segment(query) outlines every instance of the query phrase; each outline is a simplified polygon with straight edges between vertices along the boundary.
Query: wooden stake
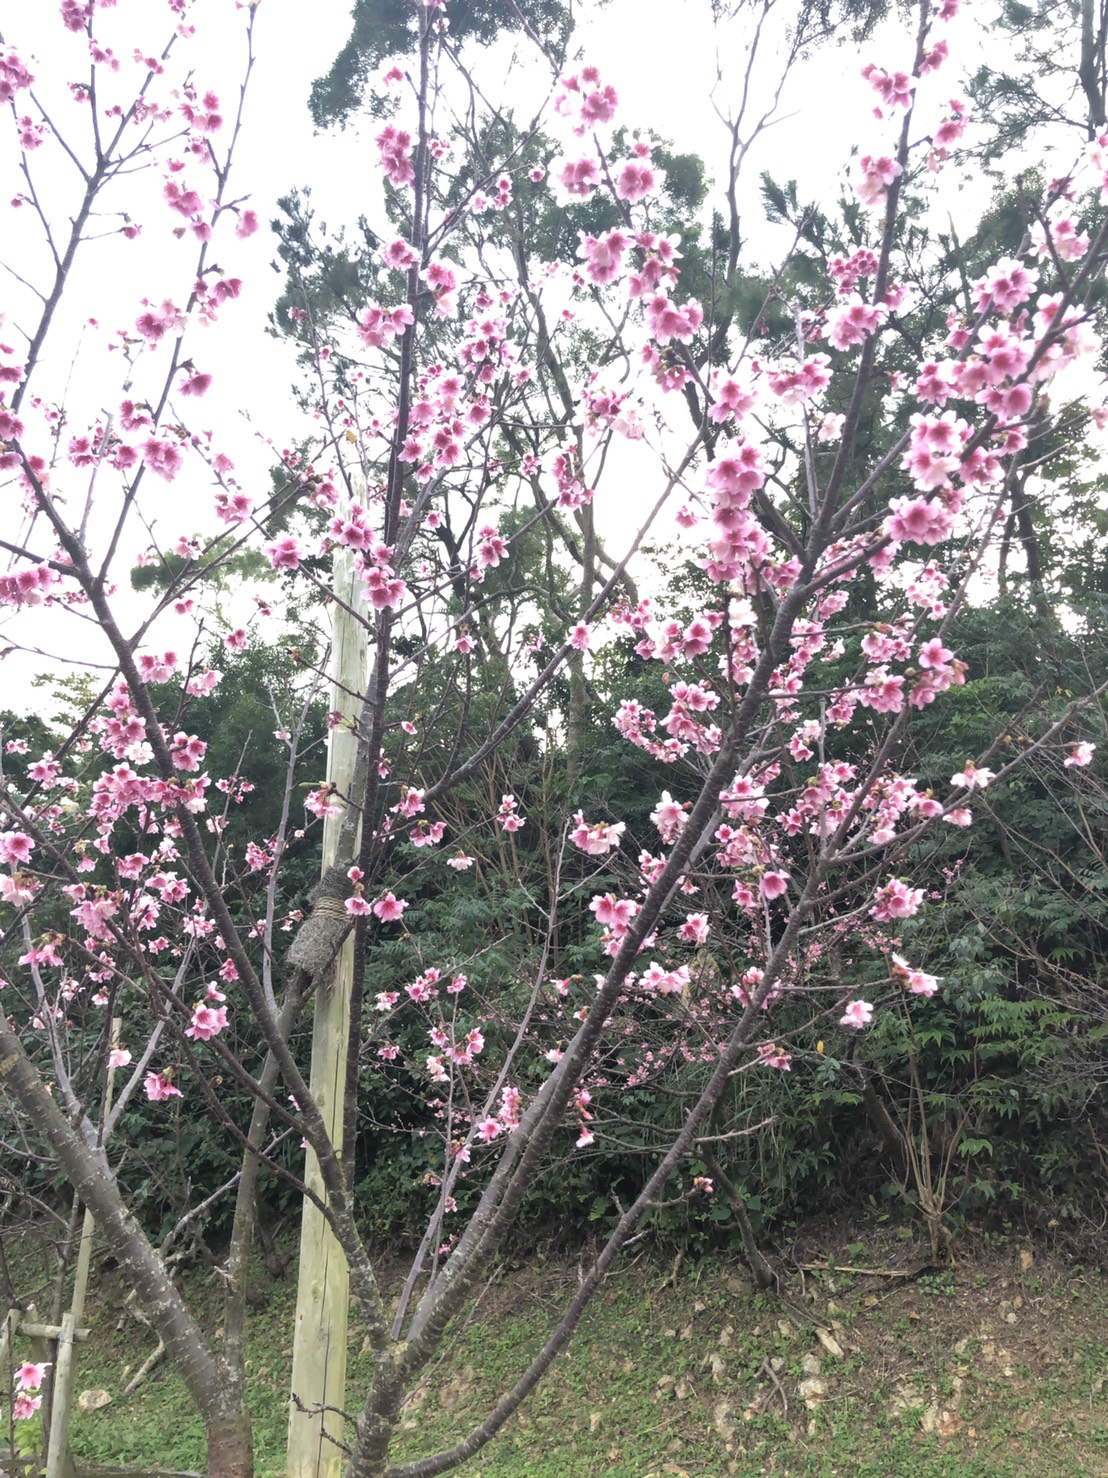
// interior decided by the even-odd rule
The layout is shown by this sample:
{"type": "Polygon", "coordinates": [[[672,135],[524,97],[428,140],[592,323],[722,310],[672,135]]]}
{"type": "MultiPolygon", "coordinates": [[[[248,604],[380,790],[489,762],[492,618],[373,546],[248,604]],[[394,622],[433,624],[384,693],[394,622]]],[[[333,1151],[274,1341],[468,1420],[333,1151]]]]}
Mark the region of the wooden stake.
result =
{"type": "MultiPolygon", "coordinates": [[[[345,1408],[349,1274],[344,1254],[324,1218],[310,1201],[303,1206],[287,1457],[287,1478],[340,1478],[343,1462],[341,1410],[345,1408]]],[[[310,1087],[337,1153],[342,1154],[344,1093],[353,965],[353,938],[348,938],[336,960],[333,983],[316,987],[310,1087]]],[[[334,609],[332,709],[352,718],[364,683],[364,631],[352,615],[336,602],[334,609]]],[[[358,738],[347,725],[330,730],[327,778],[340,794],[347,795],[353,780],[358,738]]],[[[356,606],[350,551],[335,551],[334,591],[350,607],[356,606]]],[[[336,863],[342,816],[324,818],[322,873],[336,863]]],[[[324,1189],[316,1156],[307,1150],[304,1181],[322,1197],[324,1189]]]]}
{"type": "MultiPolygon", "coordinates": [[[[63,1316],[57,1337],[56,1356],[45,1478],[71,1478],[75,1470],[68,1443],[68,1429],[76,1370],[76,1340],[80,1335],[89,1274],[95,1220],[90,1210],[85,1208],[71,1307],[63,1316]]],[[[108,1066],[102,1122],[106,1121],[111,1106],[115,1068],[108,1066]]],[[[110,1049],[118,1048],[121,1018],[114,1018],[111,1026],[110,1049]]]]}

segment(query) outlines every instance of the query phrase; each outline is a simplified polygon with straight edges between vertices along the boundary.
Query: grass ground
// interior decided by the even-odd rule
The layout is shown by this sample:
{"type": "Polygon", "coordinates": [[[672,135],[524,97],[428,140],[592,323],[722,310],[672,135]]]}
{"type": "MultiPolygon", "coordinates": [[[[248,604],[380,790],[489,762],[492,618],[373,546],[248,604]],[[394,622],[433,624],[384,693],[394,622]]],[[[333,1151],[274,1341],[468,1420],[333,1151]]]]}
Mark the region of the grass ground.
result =
{"type": "MultiPolygon", "coordinates": [[[[961,1260],[949,1271],[904,1281],[843,1270],[885,1266],[895,1248],[856,1244],[810,1248],[790,1277],[786,1301],[754,1294],[736,1261],[719,1256],[673,1268],[641,1258],[611,1278],[545,1382],[494,1443],[458,1472],[468,1478],[713,1478],[770,1474],[804,1478],[1102,1478],[1108,1471],[1108,1279],[1100,1272],[1064,1265],[1014,1242],[961,1260]]],[[[541,1260],[506,1276],[486,1294],[480,1318],[458,1333],[451,1352],[403,1413],[402,1455],[422,1455],[459,1439],[518,1374],[524,1353],[542,1340],[577,1279],[573,1262],[541,1260]]],[[[125,1402],[118,1394],[151,1347],[149,1335],[134,1325],[116,1332],[111,1311],[120,1293],[107,1279],[89,1311],[96,1337],[82,1349],[78,1389],[105,1388],[114,1398],[103,1410],[75,1413],[71,1436],[75,1452],[84,1460],[195,1469],[203,1466],[202,1433],[180,1381],[167,1369],[157,1371],[125,1402]]],[[[279,1473],[286,1420],[293,1279],[272,1284],[253,1320],[249,1366],[260,1478],[279,1473]]],[[[352,1345],[351,1405],[369,1364],[356,1335],[352,1345]]],[[[194,1288],[217,1309],[214,1274],[196,1272],[194,1288]]]]}

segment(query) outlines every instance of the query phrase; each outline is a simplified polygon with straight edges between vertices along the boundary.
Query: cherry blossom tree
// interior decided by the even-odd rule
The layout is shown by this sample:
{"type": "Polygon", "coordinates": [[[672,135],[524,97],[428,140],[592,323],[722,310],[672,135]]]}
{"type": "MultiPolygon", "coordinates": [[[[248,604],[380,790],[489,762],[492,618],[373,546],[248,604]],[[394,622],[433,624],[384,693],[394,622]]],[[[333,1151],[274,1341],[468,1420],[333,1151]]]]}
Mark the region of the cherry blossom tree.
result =
{"type": "MultiPolygon", "coordinates": [[[[0,590],[19,642],[47,615],[95,636],[94,691],[67,733],[42,755],[8,735],[0,849],[5,962],[0,1078],[14,1134],[47,1147],[121,1268],[205,1420],[210,1473],[248,1474],[253,1451],[244,1388],[245,1288],[258,1174],[279,1174],[324,1214],[344,1254],[376,1371],[343,1434],[350,1474],[419,1478],[452,1469],[492,1439],[562,1351],[607,1270],[692,1157],[754,1127],[719,1119],[736,1075],[785,1072],[825,1031],[864,1032],[888,1001],[930,997],[942,983],[900,936],[928,899],[910,864],[929,831],[970,826],[976,801],[1031,752],[1084,768],[1094,759],[1078,700],[1013,758],[1003,736],[932,785],[897,764],[911,720],[964,681],[953,624],[994,560],[1015,481],[1028,473],[1045,423],[1072,394],[1093,405],[1094,309],[1107,239],[1108,139],[1095,137],[1037,206],[1022,244],[965,285],[960,304],[911,335],[916,219],[968,121],[947,58],[957,0],[921,1],[900,55],[859,68],[876,116],[851,165],[841,222],[825,221],[819,279],[793,291],[783,263],[748,322],[717,289],[738,270],[739,132],[719,242],[696,254],[700,222],[675,220],[672,158],[645,120],[621,119],[617,80],[553,50],[521,9],[512,8],[550,97],[522,124],[489,97],[440,0],[412,8],[413,54],[383,69],[373,142],[381,189],[372,270],[343,309],[321,318],[311,292],[284,301],[312,374],[310,443],[284,449],[271,493],[262,495],[194,410],[226,394],[200,331],[236,311],[235,250],[259,223],[231,163],[246,104],[208,91],[186,0],[170,0],[167,38],[142,45],[152,8],[64,0],[57,56],[35,62],[10,37],[0,67],[22,178],[18,209],[38,234],[40,271],[0,342],[0,464],[11,509],[0,590]],[[396,1454],[402,1407],[481,1288],[549,1156],[595,1143],[601,1103],[680,1060],[691,1067],[682,1114],[549,1334],[483,1421],[442,1453],[396,1454]],[[336,605],[364,632],[367,681],[339,693],[329,724],[356,741],[352,781],[296,787],[311,715],[329,671],[325,633],[292,653],[305,685],[274,717],[289,759],[277,828],[250,835],[250,769],[212,775],[196,715],[219,704],[221,670],[252,644],[284,641],[272,585],[259,583],[249,620],[223,610],[212,580],[253,549],[324,630],[336,605]],[[425,1103],[433,1158],[426,1225],[399,1303],[390,1305],[358,1219],[354,1159],[336,1152],[293,1035],[348,937],[354,942],[346,1116],[365,1109],[365,1085],[403,1079],[425,1103]],[[208,1117],[240,1149],[221,1341],[208,1337],[122,1190],[125,1115],[208,1117]],[[622,742],[664,776],[638,829],[575,796],[534,782],[563,737],[580,766],[595,674],[620,655],[632,672],[609,717],[622,742]],[[55,374],[67,292],[90,251],[123,255],[139,233],[174,243],[165,281],[136,288],[123,321],[106,327],[92,391],[67,401],[55,374]],[[508,879],[521,946],[514,979],[414,925],[422,896],[508,879]],[[336,855],[311,900],[290,894],[289,862],[328,820],[336,855]],[[160,571],[145,606],[117,586],[130,563],[160,571]],[[315,1154],[322,1193],[283,1152],[290,1138],[315,1154]],[[332,594],[332,558],[353,569],[353,595],[332,594]],[[76,194],[53,210],[52,155],[76,194]],[[564,969],[567,930],[591,974],[564,969]],[[887,367],[911,343],[912,374],[887,367]],[[541,852],[540,887],[520,860],[541,852]]],[[[14,1415],[28,1415],[43,1372],[23,1366],[14,1415]]],[[[248,78],[264,7],[241,8],[248,78]]]]}

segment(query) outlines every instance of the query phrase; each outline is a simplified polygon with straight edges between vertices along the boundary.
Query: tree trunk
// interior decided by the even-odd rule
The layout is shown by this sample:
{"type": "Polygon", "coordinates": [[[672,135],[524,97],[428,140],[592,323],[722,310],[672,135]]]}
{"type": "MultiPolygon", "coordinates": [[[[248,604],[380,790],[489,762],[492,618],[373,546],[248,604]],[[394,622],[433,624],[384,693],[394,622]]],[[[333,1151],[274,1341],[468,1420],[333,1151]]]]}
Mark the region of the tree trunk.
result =
{"type": "Polygon", "coordinates": [[[1103,127],[1106,121],[1103,81],[1104,63],[1103,55],[1104,43],[1104,33],[1102,28],[1098,30],[1095,23],[1093,0],[1082,0],[1081,9],[1082,28],[1081,35],[1081,55],[1079,67],[1079,79],[1086,99],[1088,118],[1088,137],[1091,141],[1103,127]]]}
{"type": "Polygon", "coordinates": [[[868,1072],[864,1067],[860,1067],[862,1078],[862,1099],[869,1118],[881,1141],[879,1153],[888,1156],[898,1179],[907,1184],[911,1171],[909,1157],[904,1135],[891,1116],[887,1107],[876,1091],[868,1072]]]}
{"type": "Polygon", "coordinates": [[[0,1092],[10,1093],[53,1150],[61,1169],[81,1201],[93,1212],[99,1231],[119,1265],[121,1281],[134,1289],[137,1301],[161,1339],[205,1423],[209,1452],[209,1475],[220,1478],[253,1478],[250,1419],[229,1369],[216,1354],[174,1285],[163,1261],[123,1202],[118,1184],[106,1167],[100,1146],[87,1144],[59,1107],[24,1052],[20,1041],[0,1012],[0,1092]]]}
{"type": "Polygon", "coordinates": [[[773,1269],[759,1248],[753,1226],[738,1187],[723,1169],[714,1153],[705,1145],[701,1144],[699,1151],[710,1174],[723,1191],[740,1232],[745,1257],[757,1287],[761,1290],[766,1290],[776,1285],[776,1279],[773,1269]]]}
{"type": "Polygon", "coordinates": [[[244,1408],[234,1415],[218,1417],[206,1422],[206,1432],[208,1456],[207,1469],[208,1478],[253,1478],[252,1434],[249,1414],[244,1408]]]}

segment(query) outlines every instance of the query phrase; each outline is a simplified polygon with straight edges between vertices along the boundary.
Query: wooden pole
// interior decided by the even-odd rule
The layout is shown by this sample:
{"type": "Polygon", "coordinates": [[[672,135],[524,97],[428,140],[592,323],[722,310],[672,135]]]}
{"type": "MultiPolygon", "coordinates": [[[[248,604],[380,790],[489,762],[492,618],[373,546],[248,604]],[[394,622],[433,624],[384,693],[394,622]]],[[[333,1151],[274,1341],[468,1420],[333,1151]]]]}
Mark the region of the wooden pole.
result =
{"type": "MultiPolygon", "coordinates": [[[[287,1454],[287,1478],[340,1478],[343,1462],[343,1422],[339,1411],[345,1408],[349,1274],[344,1254],[324,1218],[312,1203],[303,1206],[287,1454]]],[[[337,1153],[343,1153],[344,1093],[353,964],[353,939],[348,937],[336,961],[333,982],[318,986],[315,997],[310,1087],[337,1153]]],[[[335,676],[331,708],[353,718],[364,685],[365,647],[363,627],[336,602],[334,609],[332,670],[335,676]]],[[[327,778],[341,794],[347,795],[353,780],[357,748],[357,737],[345,723],[330,732],[327,778]]],[[[350,607],[356,607],[351,557],[344,548],[335,553],[334,590],[350,607]]],[[[324,819],[322,873],[336,862],[342,815],[324,819]]],[[[323,1198],[325,1194],[316,1156],[310,1149],[306,1153],[305,1182],[323,1198]]]]}
{"type": "MultiPolygon", "coordinates": [[[[76,1340],[81,1329],[89,1275],[94,1228],[93,1214],[86,1206],[79,1248],[71,1307],[62,1317],[57,1339],[49,1438],[47,1447],[46,1478],[69,1478],[75,1471],[68,1443],[68,1430],[76,1368],[76,1340]]],[[[106,1121],[111,1106],[115,1067],[108,1065],[102,1121],[106,1121]]],[[[118,1048],[121,1018],[113,1018],[109,1049],[118,1048]]]]}

